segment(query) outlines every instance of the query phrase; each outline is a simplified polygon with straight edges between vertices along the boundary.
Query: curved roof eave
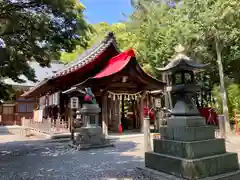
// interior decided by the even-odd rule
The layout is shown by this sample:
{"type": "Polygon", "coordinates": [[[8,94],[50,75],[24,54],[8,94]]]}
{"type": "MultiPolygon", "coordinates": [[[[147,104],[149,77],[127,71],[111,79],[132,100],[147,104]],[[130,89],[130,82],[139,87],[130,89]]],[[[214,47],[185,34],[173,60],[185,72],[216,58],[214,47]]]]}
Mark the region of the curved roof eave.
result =
{"type": "Polygon", "coordinates": [[[87,50],[82,54],[74,61],[65,66],[63,69],[61,69],[55,73],[53,75],[46,78],[28,91],[23,94],[22,96],[26,96],[26,97],[35,91],[40,87],[46,84],[51,80],[63,75],[65,75],[71,73],[71,72],[81,68],[85,65],[91,62],[100,54],[104,51],[112,44],[115,48],[117,52],[121,52],[120,51],[117,44],[116,39],[113,33],[111,32],[109,32],[105,38],[101,42],[96,44],[91,48],[87,50]]]}
{"type": "Polygon", "coordinates": [[[201,64],[193,60],[187,56],[183,55],[184,54],[180,54],[177,56],[166,66],[162,68],[155,68],[161,72],[165,72],[170,71],[178,66],[182,64],[184,64],[188,66],[194,70],[192,71],[203,69],[209,65],[210,64],[201,64]]]}

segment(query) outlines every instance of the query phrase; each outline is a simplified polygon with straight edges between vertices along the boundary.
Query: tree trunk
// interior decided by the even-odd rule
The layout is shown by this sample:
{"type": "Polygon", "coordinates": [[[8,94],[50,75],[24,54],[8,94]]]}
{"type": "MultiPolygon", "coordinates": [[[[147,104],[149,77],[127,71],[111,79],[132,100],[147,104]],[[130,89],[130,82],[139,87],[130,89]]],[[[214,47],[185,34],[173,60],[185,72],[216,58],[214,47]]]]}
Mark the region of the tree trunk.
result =
{"type": "Polygon", "coordinates": [[[224,75],[222,61],[221,53],[221,49],[220,49],[218,40],[215,40],[216,49],[217,59],[218,66],[219,70],[220,82],[220,87],[222,95],[222,103],[223,111],[225,126],[225,132],[229,132],[230,130],[229,116],[228,111],[227,99],[227,95],[224,81],[224,75]]]}

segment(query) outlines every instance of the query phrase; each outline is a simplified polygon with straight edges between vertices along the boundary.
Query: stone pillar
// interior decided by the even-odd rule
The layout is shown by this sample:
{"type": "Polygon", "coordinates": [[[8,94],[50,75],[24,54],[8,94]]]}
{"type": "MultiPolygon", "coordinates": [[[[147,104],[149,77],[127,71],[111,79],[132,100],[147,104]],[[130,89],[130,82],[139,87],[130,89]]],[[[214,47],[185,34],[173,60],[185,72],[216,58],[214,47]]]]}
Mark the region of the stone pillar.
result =
{"type": "Polygon", "coordinates": [[[148,115],[147,117],[145,117],[143,121],[144,121],[144,148],[145,152],[151,151],[151,145],[150,130],[150,119],[148,115]]]}
{"type": "Polygon", "coordinates": [[[225,121],[224,123],[225,120],[223,115],[220,115],[216,118],[218,118],[219,132],[221,134],[219,134],[221,138],[226,138],[225,125],[225,121]]]}
{"type": "Polygon", "coordinates": [[[107,112],[108,114],[107,105],[107,96],[108,95],[104,94],[102,100],[102,131],[105,136],[108,136],[108,128],[107,119],[108,119],[107,112]]]}

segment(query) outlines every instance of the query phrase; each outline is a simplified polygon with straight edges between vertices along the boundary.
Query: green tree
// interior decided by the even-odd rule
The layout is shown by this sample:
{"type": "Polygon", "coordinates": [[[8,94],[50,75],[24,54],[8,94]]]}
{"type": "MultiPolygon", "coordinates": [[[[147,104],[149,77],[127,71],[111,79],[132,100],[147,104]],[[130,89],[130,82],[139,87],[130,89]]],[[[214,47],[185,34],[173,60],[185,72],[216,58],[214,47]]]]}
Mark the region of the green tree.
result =
{"type": "Polygon", "coordinates": [[[134,6],[135,10],[129,19],[128,24],[128,29],[131,33],[135,35],[134,39],[135,43],[134,47],[137,53],[139,59],[145,70],[149,71],[153,75],[157,76],[158,73],[155,68],[156,67],[164,66],[173,55],[174,53],[174,48],[178,43],[176,35],[176,31],[179,29],[175,29],[174,24],[175,21],[171,13],[175,10],[169,7],[167,3],[157,3],[153,1],[142,0],[142,1],[139,0],[134,6]]]}
{"type": "MultiPolygon", "coordinates": [[[[0,2],[0,36],[1,40],[0,43],[2,46],[0,49],[0,79],[10,78],[17,82],[23,82],[23,80],[18,77],[22,74],[26,76],[30,80],[34,81],[35,79],[34,70],[28,65],[27,61],[37,61],[42,66],[48,66],[50,61],[60,59],[61,51],[72,52],[78,45],[82,47],[87,47],[88,38],[87,34],[89,30],[89,25],[84,21],[83,14],[84,7],[79,3],[76,4],[76,0],[40,0],[34,0],[28,1],[20,0],[16,1],[12,0],[5,0],[0,2]]],[[[6,96],[6,92],[1,91],[8,88],[1,82],[0,85],[0,100],[6,96]]]]}
{"type": "MultiPolygon", "coordinates": [[[[220,88],[222,95],[223,113],[225,117],[225,120],[229,121],[228,112],[228,105],[227,94],[224,81],[224,67],[226,67],[233,63],[234,61],[239,60],[239,39],[240,31],[239,27],[240,23],[239,16],[240,18],[240,2],[236,0],[227,1],[225,0],[216,0],[218,1],[207,0],[203,1],[195,0],[194,4],[187,2],[184,3],[185,9],[191,7],[191,11],[188,15],[194,20],[194,25],[198,25],[199,29],[198,30],[198,35],[202,34],[201,35],[197,44],[195,44],[195,47],[208,47],[208,54],[212,53],[212,57],[215,57],[212,62],[217,62],[217,68],[219,72],[220,80],[220,88]],[[194,12],[193,11],[199,9],[199,10],[194,12]],[[201,8],[198,6],[201,5],[201,8]],[[231,56],[228,55],[231,54],[231,56]]],[[[239,69],[239,65],[237,67],[231,69],[236,72],[237,69],[239,69]]],[[[225,71],[227,76],[232,73],[225,71]]],[[[229,123],[226,123],[228,130],[229,128],[229,123]]],[[[225,68],[226,71],[229,68],[225,68]]]]}
{"type": "MultiPolygon", "coordinates": [[[[133,44],[131,40],[133,39],[133,35],[129,32],[127,30],[126,24],[124,23],[115,23],[111,25],[107,23],[103,22],[100,23],[91,25],[93,29],[91,33],[89,33],[89,37],[91,37],[88,43],[88,47],[90,47],[94,44],[104,39],[104,38],[108,32],[112,32],[115,34],[116,38],[118,44],[120,49],[123,50],[127,49],[133,46],[133,44]]],[[[62,62],[67,63],[72,61],[76,59],[78,55],[79,55],[85,51],[85,48],[79,46],[71,53],[62,53],[61,60],[62,62]]]]}
{"type": "Polygon", "coordinates": [[[157,74],[154,67],[159,66],[163,66],[174,54],[173,48],[180,42],[186,49],[189,56],[198,61],[210,63],[210,67],[206,71],[213,83],[220,83],[222,95],[224,114],[226,121],[228,118],[227,97],[224,82],[224,74],[235,81],[239,81],[240,66],[238,62],[240,53],[239,45],[240,21],[240,1],[236,0],[195,0],[191,1],[183,0],[178,3],[157,3],[152,1],[142,0],[138,0],[137,5],[133,14],[130,18],[129,25],[131,32],[136,34],[138,44],[136,47],[140,57],[152,70],[153,74],[157,74]]]}

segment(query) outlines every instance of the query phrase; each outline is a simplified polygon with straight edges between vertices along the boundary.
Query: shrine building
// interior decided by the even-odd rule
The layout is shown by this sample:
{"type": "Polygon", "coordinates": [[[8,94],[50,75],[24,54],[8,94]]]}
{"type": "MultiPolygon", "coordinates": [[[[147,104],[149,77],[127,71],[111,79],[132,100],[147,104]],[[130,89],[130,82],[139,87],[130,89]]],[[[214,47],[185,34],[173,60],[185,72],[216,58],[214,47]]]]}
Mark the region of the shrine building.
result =
{"type": "Polygon", "coordinates": [[[73,122],[76,117],[76,111],[81,108],[84,100],[84,92],[85,88],[90,87],[96,98],[97,103],[101,106],[101,112],[99,122],[102,127],[104,134],[108,134],[108,131],[113,132],[121,132],[127,130],[131,130],[142,131],[144,112],[144,106],[146,106],[147,92],[155,90],[163,90],[165,84],[147,74],[138,63],[133,49],[131,49],[121,52],[118,47],[113,33],[108,33],[104,40],[87,50],[74,61],[66,65],[51,76],[46,78],[34,87],[24,93],[22,96],[28,98],[37,97],[38,101],[38,107],[34,112],[34,117],[32,121],[40,123],[50,122],[54,128],[48,129],[51,131],[58,131],[59,129],[70,132],[73,122]]]}

